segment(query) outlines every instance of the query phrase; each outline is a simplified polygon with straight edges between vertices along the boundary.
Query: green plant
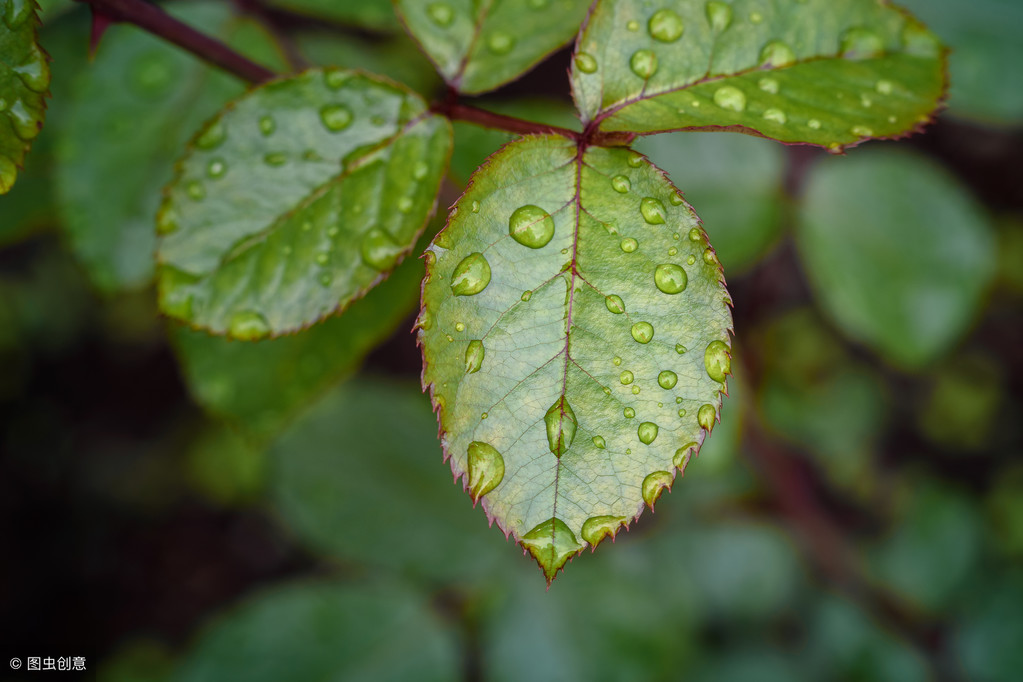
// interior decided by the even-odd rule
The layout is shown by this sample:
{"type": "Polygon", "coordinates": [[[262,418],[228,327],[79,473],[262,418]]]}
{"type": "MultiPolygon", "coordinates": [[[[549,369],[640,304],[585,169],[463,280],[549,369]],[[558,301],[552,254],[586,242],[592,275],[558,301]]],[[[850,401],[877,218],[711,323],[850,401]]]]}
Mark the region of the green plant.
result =
{"type": "MultiPolygon", "coordinates": [[[[630,524],[683,470],[716,423],[731,365],[729,300],[720,263],[696,214],[663,172],[630,147],[636,137],[677,130],[721,130],[753,134],[787,143],[816,145],[837,153],[871,138],[899,138],[926,123],[945,92],[945,53],[935,37],[911,16],[881,0],[693,1],[597,0],[525,0],[483,3],[396,1],[395,10],[447,83],[446,96],[431,105],[410,88],[366,72],[328,67],[281,77],[248,57],[276,66],[287,61],[270,36],[228,16],[219,29],[235,50],[140,0],[90,0],[98,17],[136,23],[257,86],[224,107],[191,137],[158,206],[130,206],[131,216],[156,215],[156,274],[161,312],[183,324],[174,332],[182,357],[207,405],[228,416],[256,418],[265,433],[349,367],[336,356],[361,357],[394,323],[385,278],[417,276],[404,261],[425,233],[453,151],[452,121],[466,121],[516,135],[479,168],[424,255],[426,267],[417,332],[423,351],[423,382],[437,409],[446,455],[475,502],[537,560],[549,582],[572,556],[630,524]],[[460,96],[488,92],[519,76],[578,32],[570,81],[581,124],[574,130],[471,107],[460,96]],[[216,375],[233,362],[248,368],[268,360],[288,381],[250,382],[247,391],[225,390],[216,375]],[[249,343],[217,362],[213,335],[249,343]],[[265,395],[284,382],[282,395],[265,395]]],[[[32,3],[6,0],[0,96],[5,98],[0,187],[6,192],[41,121],[48,74],[36,34],[32,3]]],[[[162,98],[167,81],[193,76],[192,101],[167,101],[168,116],[143,135],[158,138],[182,127],[174,106],[191,113],[204,97],[225,97],[236,84],[209,80],[198,68],[148,60],[148,45],[122,44],[125,68],[137,70],[143,97],[162,98]]],[[[150,263],[130,251],[112,257],[102,216],[67,221],[102,287],[146,280],[150,263]]],[[[77,168],[63,186],[69,202],[90,192],[89,173],[77,168]]],[[[96,83],[95,115],[116,118],[105,100],[119,92],[96,83]]],[[[96,158],[75,148],[62,152],[87,168],[96,158]]],[[[128,203],[143,195],[140,189],[125,192],[128,203]]]]}

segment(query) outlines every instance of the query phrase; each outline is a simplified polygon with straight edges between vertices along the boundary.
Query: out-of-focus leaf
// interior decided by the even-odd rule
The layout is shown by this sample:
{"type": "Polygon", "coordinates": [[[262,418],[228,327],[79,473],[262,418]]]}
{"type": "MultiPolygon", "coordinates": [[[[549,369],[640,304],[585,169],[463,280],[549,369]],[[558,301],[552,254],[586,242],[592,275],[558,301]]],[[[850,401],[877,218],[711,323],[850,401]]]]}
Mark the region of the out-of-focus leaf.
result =
{"type": "Polygon", "coordinates": [[[772,647],[760,646],[745,646],[714,651],[707,662],[687,677],[687,682],[766,682],[804,682],[808,679],[800,670],[794,658],[783,655],[772,647]]]}
{"type": "Polygon", "coordinates": [[[96,674],[99,682],[170,682],[174,669],[171,653],[164,645],[155,640],[144,639],[132,641],[120,646],[116,652],[104,660],[96,674]]]}
{"type": "Polygon", "coordinates": [[[1016,0],[905,0],[900,3],[918,14],[952,49],[950,57],[950,113],[987,123],[1011,124],[1023,121],[1023,71],[1005,65],[1023,63],[1023,6],[1016,0]]]}
{"type": "Polygon", "coordinates": [[[405,26],[435,64],[440,73],[451,86],[464,93],[473,94],[489,91],[523,74],[550,53],[570,40],[577,32],[590,4],[587,0],[395,0],[395,5],[405,26]]]}
{"type": "Polygon", "coordinates": [[[781,226],[782,192],[785,164],[785,155],[782,147],[774,142],[736,135],[681,133],[645,138],[637,142],[636,149],[647,154],[653,163],[667,172],[673,183],[679,187],[697,211],[726,271],[731,274],[741,272],[756,262],[774,242],[781,226]]]}
{"type": "Polygon", "coordinates": [[[412,384],[394,385],[373,377],[356,377],[323,400],[288,429],[271,450],[273,468],[272,491],[282,516],[301,539],[318,550],[375,567],[388,566],[404,573],[447,580],[460,575],[471,581],[490,576],[507,543],[496,530],[488,530],[484,518],[472,513],[470,501],[459,494],[440,464],[441,452],[436,440],[436,425],[427,400],[412,384]]]}
{"type": "Polygon", "coordinates": [[[1005,219],[1000,223],[999,245],[998,249],[999,257],[999,280],[1004,287],[1018,296],[1023,296],[1023,220],[1005,219]]]}
{"type": "MultiPolygon", "coordinates": [[[[231,97],[244,92],[244,84],[208,66],[195,57],[131,25],[119,25],[109,29],[101,42],[95,62],[78,77],[57,146],[58,162],[56,181],[62,219],[73,249],[99,288],[106,291],[145,285],[152,279],[156,241],[153,225],[163,185],[172,177],[172,164],[191,132],[231,97]]],[[[280,59],[271,38],[246,19],[234,17],[226,4],[194,2],[170,5],[169,11],[181,20],[214,33],[250,57],[275,65],[280,59]]]]}
{"type": "Polygon", "coordinates": [[[369,39],[355,35],[349,35],[340,40],[335,33],[314,32],[299,34],[296,41],[303,55],[314,64],[320,66],[332,66],[362,70],[387,76],[425,96],[429,96],[436,91],[441,82],[433,66],[411,39],[402,33],[386,38],[369,39]]]}
{"type": "Polygon", "coordinates": [[[187,456],[186,468],[191,484],[201,493],[215,502],[223,505],[244,504],[256,500],[264,488],[266,477],[266,459],[263,452],[229,429],[225,428],[212,428],[200,436],[192,445],[187,456]]]}
{"type": "Polygon", "coordinates": [[[921,156],[886,151],[862,152],[848,159],[824,159],[812,170],[798,226],[797,241],[804,264],[822,307],[851,338],[869,345],[894,364],[915,370],[935,360],[957,340],[975,315],[995,271],[994,235],[987,216],[961,185],[921,156]]]}
{"type": "Polygon", "coordinates": [[[364,74],[339,69],[313,70],[252,89],[204,126],[180,162],[159,214],[159,294],[162,311],[191,325],[246,341],[300,330],[345,307],[376,284],[408,254],[427,224],[450,153],[451,129],[446,119],[429,113],[423,100],[405,87],[364,74]]]}
{"type": "Polygon", "coordinates": [[[7,193],[13,186],[33,141],[42,128],[46,110],[46,98],[50,82],[50,71],[47,56],[38,43],[37,32],[39,21],[36,14],[37,7],[34,0],[4,0],[0,5],[0,91],[0,195],[7,193]]]}
{"type": "MultiPolygon", "coordinates": [[[[400,29],[391,0],[268,0],[266,4],[318,19],[324,19],[376,30],[396,31],[400,29]]],[[[349,36],[345,36],[342,41],[349,40],[349,36]]]]}
{"type": "Polygon", "coordinates": [[[428,252],[419,329],[424,352],[423,384],[431,391],[452,469],[500,527],[532,552],[550,582],[571,556],[613,534],[655,502],[714,425],[730,364],[728,340],[731,318],[719,263],[692,210],[660,171],[631,149],[592,148],[578,154],[575,142],[559,136],[528,137],[504,147],[475,176],[428,252]]]}
{"type": "Polygon", "coordinates": [[[918,423],[925,436],[942,449],[955,452],[977,452],[989,445],[991,434],[999,415],[998,409],[1003,397],[1003,368],[995,359],[978,353],[953,359],[934,374],[929,394],[919,407],[918,423]]]}
{"type": "Polygon", "coordinates": [[[733,128],[791,143],[809,143],[836,149],[871,138],[899,136],[927,121],[944,91],[945,52],[932,34],[908,14],[876,0],[745,0],[731,4],[715,1],[669,5],[651,0],[598,0],[579,39],[572,72],[573,93],[585,123],[595,121],[605,131],[652,132],[687,128],[733,128]]]}
{"type": "Polygon", "coordinates": [[[198,402],[212,412],[227,419],[258,438],[269,437],[278,431],[297,411],[355,370],[368,352],[394,331],[397,325],[411,313],[417,301],[423,266],[417,259],[409,259],[398,267],[390,277],[353,304],[343,315],[333,317],[298,333],[252,343],[243,343],[178,326],[174,335],[179,356],[189,385],[198,402]]]}
{"type": "Polygon", "coordinates": [[[402,682],[413,679],[428,682],[447,682],[458,677],[460,667],[454,634],[429,608],[424,597],[397,584],[380,582],[372,585],[317,583],[288,585],[250,598],[211,625],[183,661],[174,679],[178,682],[222,682],[229,679],[250,682],[321,682],[325,680],[360,680],[366,682],[402,682]]]}
{"type": "Polygon", "coordinates": [[[979,593],[973,597],[965,610],[965,616],[959,619],[954,648],[965,670],[965,678],[975,682],[1016,682],[1023,667],[1023,649],[1019,644],[1023,639],[1023,611],[1020,607],[1023,602],[1023,575],[1018,570],[1005,576],[989,577],[980,583],[979,593]]]}
{"type": "Polygon", "coordinates": [[[1013,464],[998,472],[994,477],[996,482],[994,488],[985,500],[988,521],[994,538],[995,544],[1001,554],[1018,559],[1023,559],[1023,464],[1013,464]]]}

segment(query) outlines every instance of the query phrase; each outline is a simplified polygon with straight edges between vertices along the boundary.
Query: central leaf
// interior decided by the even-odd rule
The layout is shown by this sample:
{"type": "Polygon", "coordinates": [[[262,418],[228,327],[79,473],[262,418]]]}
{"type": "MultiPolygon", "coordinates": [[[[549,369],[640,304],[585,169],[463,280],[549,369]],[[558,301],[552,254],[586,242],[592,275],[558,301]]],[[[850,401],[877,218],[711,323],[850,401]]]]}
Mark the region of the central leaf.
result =
{"type": "Polygon", "coordinates": [[[533,554],[549,581],[573,555],[615,533],[653,503],[701,444],[716,419],[729,365],[730,312],[721,267],[692,209],[662,173],[639,154],[626,148],[580,148],[567,138],[531,136],[508,145],[479,170],[451,214],[449,223],[428,251],[419,334],[424,354],[424,381],[438,410],[444,448],[473,498],[482,502],[489,517],[533,554]]]}

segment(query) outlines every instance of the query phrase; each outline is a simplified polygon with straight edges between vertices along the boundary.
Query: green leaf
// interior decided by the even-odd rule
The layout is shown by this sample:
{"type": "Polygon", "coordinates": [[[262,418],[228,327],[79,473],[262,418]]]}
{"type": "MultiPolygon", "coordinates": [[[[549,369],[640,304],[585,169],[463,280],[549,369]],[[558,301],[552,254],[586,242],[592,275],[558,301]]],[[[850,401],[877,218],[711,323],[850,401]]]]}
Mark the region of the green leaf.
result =
{"type": "Polygon", "coordinates": [[[623,148],[591,148],[580,154],[573,140],[552,136],[528,137],[504,147],[475,176],[428,253],[419,332],[424,354],[424,380],[438,409],[443,442],[454,472],[471,484],[482,476],[491,490],[481,496],[487,514],[535,555],[549,581],[576,552],[614,534],[655,500],[714,424],[729,363],[728,331],[732,325],[720,266],[693,212],[662,173],[637,153],[623,148]]]}
{"type": "Polygon", "coordinates": [[[550,53],[567,42],[576,34],[590,4],[587,0],[395,0],[395,6],[404,24],[436,66],[449,85],[463,93],[474,94],[489,91],[522,75],[550,53]]]}
{"type": "Polygon", "coordinates": [[[899,136],[926,122],[943,94],[945,55],[936,38],[912,17],[878,0],[737,0],[733,3],[689,1],[668,7],[652,0],[599,0],[578,42],[572,73],[573,93],[585,121],[598,123],[601,130],[645,133],[678,129],[729,128],[792,143],[809,143],[836,149],[870,138],[899,136]]]}
{"type": "Polygon", "coordinates": [[[436,424],[426,398],[411,384],[395,384],[369,376],[359,376],[337,389],[289,428],[275,444],[270,453],[273,469],[272,494],[280,514],[299,538],[314,550],[373,568],[389,568],[404,574],[451,582],[453,576],[473,582],[492,578],[506,544],[504,537],[488,531],[485,519],[470,512],[471,501],[457,494],[451,476],[440,466],[441,452],[436,439],[436,424]]]}
{"type": "Polygon", "coordinates": [[[783,148],[771,141],[736,135],[681,133],[639,139],[635,149],[647,154],[654,164],[664,169],[676,184],[683,189],[687,199],[699,213],[724,267],[733,275],[755,264],[776,241],[781,227],[785,157],[783,148]]]}
{"type": "MultiPolygon", "coordinates": [[[[153,277],[156,241],[152,225],[160,202],[160,190],[172,177],[173,162],[192,131],[230,98],[244,93],[244,84],[140,29],[127,25],[111,27],[100,45],[96,59],[76,80],[57,143],[58,165],[55,179],[63,224],[75,254],[82,261],[96,285],[106,291],[147,285],[153,277]]],[[[204,27],[250,57],[272,64],[279,62],[272,39],[249,20],[233,16],[228,6],[211,3],[171,4],[171,14],[191,25],[204,27]]],[[[77,59],[86,60],[86,46],[82,44],[77,59]]]]}
{"type": "Polygon", "coordinates": [[[212,332],[248,340],[299,330],[343,308],[371,288],[410,252],[430,216],[450,152],[452,131],[446,119],[430,114],[421,98],[402,86],[363,74],[336,69],[310,71],[253,89],[208,123],[195,138],[179,165],[159,214],[159,293],[162,310],[168,315],[212,332]]]}
{"type": "Polygon", "coordinates": [[[182,663],[175,678],[178,682],[212,682],[235,679],[257,682],[348,680],[371,682],[416,680],[444,682],[459,678],[460,664],[454,634],[430,609],[425,597],[398,584],[381,581],[373,584],[302,583],[287,585],[250,598],[213,623],[182,663]]]}
{"type": "Polygon", "coordinates": [[[174,330],[175,345],[188,385],[200,405],[260,438],[271,437],[301,408],[356,369],[368,352],[394,331],[395,327],[413,310],[418,294],[423,267],[417,260],[407,260],[390,277],[353,304],[343,315],[332,317],[298,333],[252,343],[241,343],[181,327],[174,330]]]}
{"type": "MultiPolygon", "coordinates": [[[[268,5],[311,17],[317,19],[323,19],[378,30],[400,30],[391,0],[360,0],[353,2],[342,0],[268,0],[268,5]]],[[[350,36],[345,36],[343,40],[349,40],[350,36]]]]}
{"type": "Polygon", "coordinates": [[[985,214],[963,187],[927,160],[905,153],[863,152],[850,159],[825,159],[811,172],[796,235],[803,261],[822,307],[848,336],[874,348],[894,364],[914,370],[935,360],[957,340],[975,315],[995,271],[994,233],[985,214]]]}
{"type": "Polygon", "coordinates": [[[50,71],[47,57],[37,41],[38,22],[35,0],[6,0],[0,4],[0,107],[0,195],[7,193],[13,186],[26,155],[42,127],[45,116],[46,98],[50,81],[50,71]]]}

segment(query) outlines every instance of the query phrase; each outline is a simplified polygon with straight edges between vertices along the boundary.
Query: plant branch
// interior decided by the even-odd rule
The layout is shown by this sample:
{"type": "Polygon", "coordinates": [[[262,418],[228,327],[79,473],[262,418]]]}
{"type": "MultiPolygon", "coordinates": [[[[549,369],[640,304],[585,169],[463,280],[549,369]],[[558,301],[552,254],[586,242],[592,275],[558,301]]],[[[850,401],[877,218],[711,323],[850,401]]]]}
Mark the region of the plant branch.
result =
{"type": "Polygon", "coordinates": [[[447,116],[452,120],[460,120],[474,123],[484,127],[523,135],[536,134],[534,135],[553,134],[560,135],[575,140],[579,138],[581,134],[575,131],[557,126],[534,122],[500,114],[468,105],[463,104],[450,100],[433,105],[433,112],[447,116]]]}
{"type": "Polygon", "coordinates": [[[77,0],[91,6],[94,13],[108,17],[114,21],[131,23],[186,50],[211,64],[253,84],[257,84],[273,79],[276,75],[273,71],[248,59],[226,45],[196,30],[171,16],[158,7],[141,0],[77,0]]]}

